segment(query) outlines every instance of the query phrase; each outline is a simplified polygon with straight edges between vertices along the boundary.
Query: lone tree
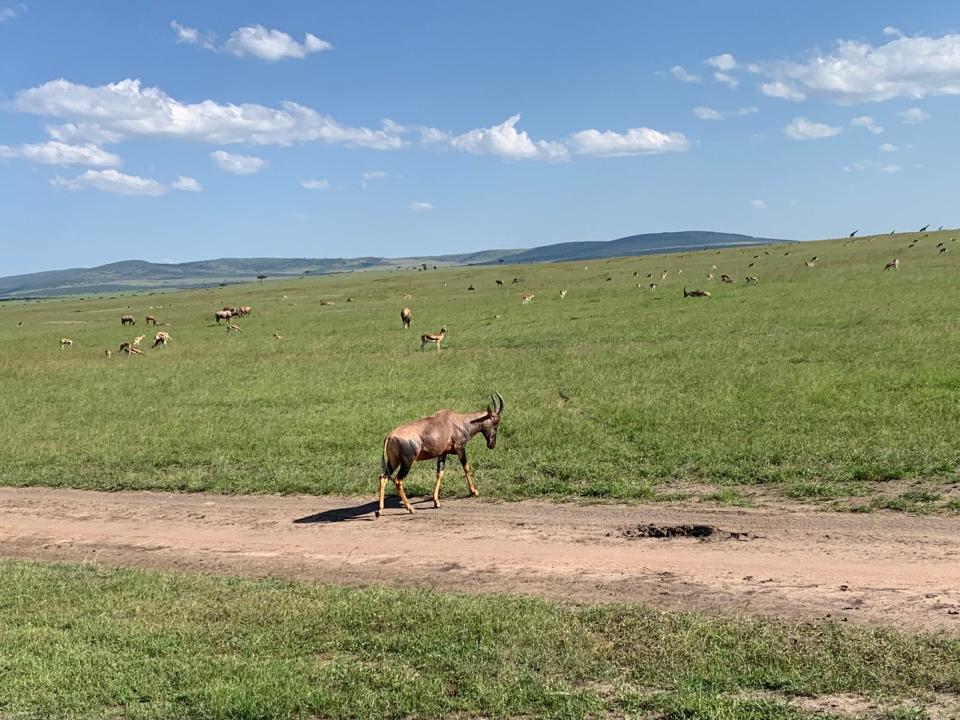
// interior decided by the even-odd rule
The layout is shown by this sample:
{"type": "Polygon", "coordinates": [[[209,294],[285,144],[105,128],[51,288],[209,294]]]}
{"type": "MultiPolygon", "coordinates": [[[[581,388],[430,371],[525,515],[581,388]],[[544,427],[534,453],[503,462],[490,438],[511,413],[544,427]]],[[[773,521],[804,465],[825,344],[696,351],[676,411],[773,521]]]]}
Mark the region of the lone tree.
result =
{"type": "Polygon", "coordinates": [[[257,274],[257,278],[262,286],[263,280],[267,278],[267,276],[263,274],[259,274],[258,276],[257,274]]]}

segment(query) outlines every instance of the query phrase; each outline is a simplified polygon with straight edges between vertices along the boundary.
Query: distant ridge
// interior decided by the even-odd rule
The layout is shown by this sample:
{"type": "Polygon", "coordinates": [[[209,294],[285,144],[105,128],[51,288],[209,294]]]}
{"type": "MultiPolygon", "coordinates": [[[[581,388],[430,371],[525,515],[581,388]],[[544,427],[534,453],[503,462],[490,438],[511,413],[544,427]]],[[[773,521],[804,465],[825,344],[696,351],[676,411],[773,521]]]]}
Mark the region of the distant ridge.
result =
{"type": "Polygon", "coordinates": [[[207,287],[224,283],[249,282],[261,274],[271,278],[412,267],[424,264],[437,266],[493,264],[501,262],[518,263],[554,262],[689,251],[718,247],[766,244],[785,241],[744,235],[706,231],[684,231],[635,235],[608,241],[572,242],[546,245],[529,249],[497,249],[457,254],[403,258],[364,257],[350,258],[226,258],[170,264],[133,260],[116,262],[92,268],[76,268],[19,275],[0,278],[0,299],[18,299],[57,296],[207,287]]]}

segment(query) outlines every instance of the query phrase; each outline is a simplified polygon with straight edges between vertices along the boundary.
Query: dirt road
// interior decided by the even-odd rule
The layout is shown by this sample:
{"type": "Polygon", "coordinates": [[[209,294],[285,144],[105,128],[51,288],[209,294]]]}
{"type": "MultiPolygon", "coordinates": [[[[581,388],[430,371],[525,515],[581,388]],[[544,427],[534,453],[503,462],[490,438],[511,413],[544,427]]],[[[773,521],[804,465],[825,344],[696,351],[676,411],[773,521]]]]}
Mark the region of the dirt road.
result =
{"type": "Polygon", "coordinates": [[[960,517],[918,517],[894,513],[851,514],[795,509],[706,509],[694,506],[555,505],[543,502],[496,504],[474,499],[448,499],[440,511],[421,499],[417,515],[407,515],[394,503],[378,521],[373,516],[373,504],[358,498],[188,495],[138,492],[110,493],[65,490],[0,488],[0,556],[57,561],[89,561],[105,565],[277,577],[349,584],[383,584],[477,593],[510,592],[576,602],[640,602],[667,609],[878,623],[910,629],[946,629],[960,632],[960,517]],[[708,537],[646,538],[680,525],[708,525],[719,530],[708,537]]]}

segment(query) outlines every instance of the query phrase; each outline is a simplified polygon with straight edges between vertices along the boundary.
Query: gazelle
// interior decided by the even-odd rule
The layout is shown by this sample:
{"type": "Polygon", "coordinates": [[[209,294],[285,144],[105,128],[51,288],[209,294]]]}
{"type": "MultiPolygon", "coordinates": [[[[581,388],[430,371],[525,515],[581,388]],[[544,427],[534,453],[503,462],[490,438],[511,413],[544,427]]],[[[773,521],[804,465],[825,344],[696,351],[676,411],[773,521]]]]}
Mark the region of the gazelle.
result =
{"type": "Polygon", "coordinates": [[[63,350],[69,347],[72,348],[73,344],[72,339],[66,338],[61,338],[59,342],[60,344],[60,350],[63,350]]]}
{"type": "Polygon", "coordinates": [[[441,410],[434,414],[399,426],[385,438],[379,479],[378,508],[375,514],[377,518],[383,513],[386,482],[396,470],[397,474],[393,481],[402,503],[409,513],[415,512],[404,491],[403,482],[415,461],[437,458],[437,473],[433,496],[434,508],[440,508],[439,494],[444,471],[445,459],[448,454],[456,454],[463,468],[470,494],[475,497],[479,495],[473,482],[472,471],[467,459],[466,446],[476,434],[482,433],[489,449],[494,449],[504,404],[501,396],[497,392],[485,411],[463,414],[448,410],[441,410]]]}
{"type": "Polygon", "coordinates": [[[522,305],[527,305],[535,298],[534,294],[526,294],[521,296],[521,301],[522,305]]]}
{"type": "Polygon", "coordinates": [[[560,296],[561,300],[565,298],[567,294],[568,291],[566,289],[562,289],[560,292],[560,296]]]}
{"type": "Polygon", "coordinates": [[[895,258],[894,260],[887,263],[884,268],[884,271],[888,270],[892,268],[898,271],[900,263],[898,258],[895,258]]]}
{"type": "Polygon", "coordinates": [[[441,342],[443,341],[447,332],[447,328],[443,325],[439,334],[425,334],[421,335],[421,351],[428,345],[431,343],[435,344],[438,351],[439,351],[441,342]]]}

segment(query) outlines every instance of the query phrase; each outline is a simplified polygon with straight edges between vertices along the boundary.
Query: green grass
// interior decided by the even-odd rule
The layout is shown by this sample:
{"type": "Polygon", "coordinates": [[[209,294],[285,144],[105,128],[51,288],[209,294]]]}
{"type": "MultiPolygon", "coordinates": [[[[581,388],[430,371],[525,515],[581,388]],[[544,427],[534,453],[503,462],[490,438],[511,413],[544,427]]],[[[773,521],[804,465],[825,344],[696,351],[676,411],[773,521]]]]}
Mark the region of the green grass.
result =
{"type": "MultiPolygon", "coordinates": [[[[445,408],[480,410],[492,389],[507,399],[499,445],[491,453],[479,441],[469,447],[482,495],[506,499],[526,497],[640,499],[662,496],[691,485],[774,487],[828,500],[895,480],[954,481],[960,461],[960,367],[948,359],[960,356],[954,309],[960,304],[960,248],[948,232],[932,234],[908,251],[913,235],[882,236],[849,244],[837,242],[755,248],[549,265],[448,268],[425,272],[359,273],[165,294],[0,304],[0,431],[0,484],[254,492],[373,493],[383,436],[397,424],[445,408]],[[136,333],[118,323],[128,308],[139,320],[149,311],[170,323],[171,347],[129,360],[102,355],[136,333]],[[211,312],[224,304],[251,304],[256,310],[231,337],[211,323],[211,312]],[[443,325],[451,332],[440,353],[419,351],[418,335],[443,325]],[[713,263],[739,280],[734,286],[705,279],[713,263]],[[414,330],[401,329],[398,310],[406,304],[414,309],[414,330]],[[682,299],[683,286],[711,289],[710,299],[682,299]],[[894,255],[902,259],[900,273],[881,269],[894,255]],[[61,336],[75,340],[73,351],[58,351],[61,336]],[[520,307],[520,292],[536,293],[532,305],[520,307]],[[933,247],[942,240],[954,251],[941,257],[933,247]],[[757,288],[742,283],[747,272],[761,278],[757,288]],[[819,254],[818,267],[806,270],[802,260],[819,254]],[[658,290],[649,291],[647,273],[655,273],[658,290]]],[[[432,468],[417,466],[408,484],[413,492],[429,493],[432,468]]]]}
{"type": "Polygon", "coordinates": [[[913,636],[864,627],[714,618],[620,606],[564,607],[532,599],[446,595],[423,591],[336,588],[266,580],[251,580],[0,561],[0,718],[254,718],[545,717],[572,718],[646,715],[685,720],[807,717],[787,703],[791,697],[853,692],[891,704],[908,698],[928,703],[935,693],[960,693],[960,637],[913,636]]]}

